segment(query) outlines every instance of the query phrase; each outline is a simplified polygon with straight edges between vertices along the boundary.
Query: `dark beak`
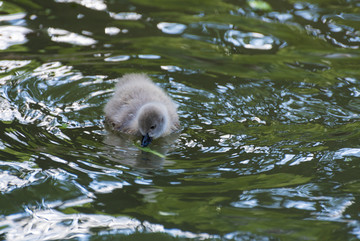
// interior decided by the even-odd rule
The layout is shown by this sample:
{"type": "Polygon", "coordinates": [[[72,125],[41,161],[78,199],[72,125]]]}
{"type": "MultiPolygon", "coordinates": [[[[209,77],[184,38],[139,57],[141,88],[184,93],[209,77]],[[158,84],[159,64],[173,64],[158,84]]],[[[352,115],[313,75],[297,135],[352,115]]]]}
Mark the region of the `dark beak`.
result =
{"type": "Polygon", "coordinates": [[[141,142],[141,146],[143,147],[146,147],[147,146],[151,143],[152,139],[147,133],[145,136],[144,135],[141,142]]]}

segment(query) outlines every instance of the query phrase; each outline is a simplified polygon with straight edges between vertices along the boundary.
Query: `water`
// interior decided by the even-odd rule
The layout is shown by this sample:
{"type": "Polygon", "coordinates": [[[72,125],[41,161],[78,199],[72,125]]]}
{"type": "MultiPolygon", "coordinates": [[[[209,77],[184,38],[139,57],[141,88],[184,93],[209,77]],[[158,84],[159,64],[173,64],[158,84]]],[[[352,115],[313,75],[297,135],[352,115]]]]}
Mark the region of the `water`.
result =
{"type": "Polygon", "coordinates": [[[360,141],[360,49],[360,4],[356,0],[338,1],[198,1],[144,1],[16,0],[0,1],[0,239],[9,240],[306,240],[360,240],[360,141]],[[131,138],[109,132],[103,124],[103,107],[112,94],[116,78],[131,72],[146,72],[177,102],[183,129],[180,134],[154,142],[150,147],[161,155],[140,151],[131,138]]]}

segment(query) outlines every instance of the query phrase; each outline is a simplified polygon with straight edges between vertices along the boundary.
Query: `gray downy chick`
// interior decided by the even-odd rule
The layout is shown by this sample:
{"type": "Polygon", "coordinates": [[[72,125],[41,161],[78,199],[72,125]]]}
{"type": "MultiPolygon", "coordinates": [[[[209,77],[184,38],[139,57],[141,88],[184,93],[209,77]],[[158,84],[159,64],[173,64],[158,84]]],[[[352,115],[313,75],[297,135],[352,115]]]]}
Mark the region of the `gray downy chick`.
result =
{"type": "Polygon", "coordinates": [[[106,105],[104,109],[106,121],[114,130],[129,134],[131,135],[142,136],[142,140],[141,145],[145,147],[154,139],[168,135],[180,129],[180,125],[176,105],[168,95],[159,87],[155,85],[147,75],[143,74],[127,74],[118,80],[115,88],[115,92],[113,96],[106,105]]]}

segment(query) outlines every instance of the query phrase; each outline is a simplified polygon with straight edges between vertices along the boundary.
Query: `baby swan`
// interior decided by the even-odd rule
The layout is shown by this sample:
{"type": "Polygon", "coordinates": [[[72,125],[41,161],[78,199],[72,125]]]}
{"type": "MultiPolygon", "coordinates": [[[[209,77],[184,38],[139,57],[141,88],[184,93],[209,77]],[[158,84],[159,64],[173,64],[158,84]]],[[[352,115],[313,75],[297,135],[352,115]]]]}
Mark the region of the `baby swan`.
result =
{"type": "Polygon", "coordinates": [[[180,128],[176,105],[166,93],[159,87],[155,85],[147,75],[143,74],[127,74],[118,80],[115,88],[115,92],[113,96],[106,105],[104,109],[107,123],[111,125],[115,130],[129,134],[138,136],[142,136],[141,146],[146,147],[154,139],[168,135],[180,128]]]}

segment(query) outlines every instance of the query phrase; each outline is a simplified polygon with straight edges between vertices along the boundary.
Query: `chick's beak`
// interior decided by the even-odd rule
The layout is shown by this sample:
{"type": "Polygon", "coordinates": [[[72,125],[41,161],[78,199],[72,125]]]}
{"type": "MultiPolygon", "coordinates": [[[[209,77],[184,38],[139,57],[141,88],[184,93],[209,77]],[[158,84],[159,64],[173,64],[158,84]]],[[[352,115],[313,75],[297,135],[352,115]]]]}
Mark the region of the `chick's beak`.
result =
{"type": "Polygon", "coordinates": [[[151,143],[152,139],[149,135],[150,134],[145,134],[147,135],[143,136],[141,143],[142,148],[143,147],[146,147],[147,146],[151,143]]]}

